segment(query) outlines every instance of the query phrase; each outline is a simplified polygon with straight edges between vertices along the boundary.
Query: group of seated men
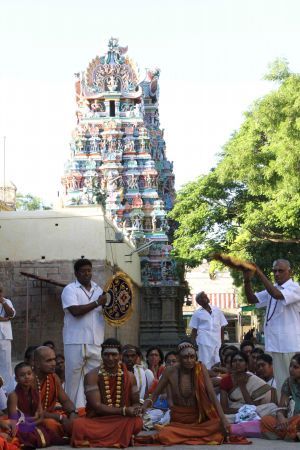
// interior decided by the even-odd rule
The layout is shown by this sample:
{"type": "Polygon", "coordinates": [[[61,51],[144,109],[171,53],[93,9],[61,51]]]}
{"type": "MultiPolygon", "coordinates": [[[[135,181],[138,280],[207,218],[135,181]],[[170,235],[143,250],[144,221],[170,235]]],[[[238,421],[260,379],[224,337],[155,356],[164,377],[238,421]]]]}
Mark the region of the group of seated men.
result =
{"type": "MultiPolygon", "coordinates": [[[[271,364],[270,357],[250,346],[250,351],[243,342],[239,351],[235,346],[223,346],[220,350],[221,362],[209,371],[197,359],[197,352],[192,342],[185,340],[179,344],[176,352],[169,352],[165,359],[160,348],[151,346],[146,355],[148,369],[144,367],[140,350],[132,345],[122,346],[115,338],[105,339],[102,345],[102,357],[99,367],[90,371],[85,377],[84,384],[86,407],[78,411],[63,389],[63,368],[62,355],[56,355],[50,343],[27,351],[26,360],[15,367],[16,388],[8,395],[7,408],[0,422],[1,434],[0,449],[34,448],[71,443],[75,447],[114,447],[125,448],[131,445],[147,444],[160,445],[189,444],[220,444],[227,440],[242,443],[248,442],[244,436],[251,435],[278,438],[297,438],[297,432],[293,434],[282,404],[277,405],[276,392],[271,383],[270,375],[263,371],[264,363],[271,364]],[[286,425],[284,434],[272,433],[278,425],[277,421],[286,425]],[[155,428],[153,432],[142,433],[150,419],[155,428]],[[250,423],[256,434],[248,434],[249,428],[242,426],[245,422],[250,423]],[[152,414],[159,409],[161,414],[152,414]]],[[[292,368],[297,364],[297,354],[291,362],[292,368]]]]}

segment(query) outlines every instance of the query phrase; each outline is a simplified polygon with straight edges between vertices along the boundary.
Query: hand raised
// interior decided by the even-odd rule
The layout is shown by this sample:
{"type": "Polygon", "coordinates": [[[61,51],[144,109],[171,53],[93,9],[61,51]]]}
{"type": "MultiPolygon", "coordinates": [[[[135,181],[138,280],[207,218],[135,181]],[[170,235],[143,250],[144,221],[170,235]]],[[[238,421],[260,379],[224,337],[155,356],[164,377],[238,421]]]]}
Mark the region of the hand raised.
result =
{"type": "Polygon", "coordinates": [[[250,281],[253,277],[255,273],[253,270],[248,269],[244,269],[243,271],[243,275],[244,281],[250,281]]]}

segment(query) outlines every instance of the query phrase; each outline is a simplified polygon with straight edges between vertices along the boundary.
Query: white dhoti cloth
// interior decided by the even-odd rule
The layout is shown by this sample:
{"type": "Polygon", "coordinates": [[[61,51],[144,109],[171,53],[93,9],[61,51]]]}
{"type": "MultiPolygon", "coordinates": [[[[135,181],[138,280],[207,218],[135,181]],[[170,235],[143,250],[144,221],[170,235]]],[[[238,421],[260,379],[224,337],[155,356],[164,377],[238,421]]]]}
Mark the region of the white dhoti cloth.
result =
{"type": "Polygon", "coordinates": [[[77,408],[86,406],[86,400],[84,392],[84,384],[83,386],[84,376],[91,370],[99,366],[101,358],[101,345],[85,344],[64,344],[65,368],[65,390],[67,394],[74,403],[77,408]]]}
{"type": "Polygon", "coordinates": [[[219,353],[219,346],[214,347],[202,344],[198,344],[198,358],[209,370],[215,364],[219,362],[220,362],[219,353]]]}
{"type": "Polygon", "coordinates": [[[9,392],[14,389],[13,377],[12,374],[11,351],[11,340],[7,339],[0,339],[0,376],[3,378],[4,382],[4,391],[9,392]]]}
{"type": "Polygon", "coordinates": [[[270,352],[273,359],[273,367],[274,375],[278,397],[279,398],[280,398],[281,392],[281,388],[285,380],[290,376],[289,372],[289,368],[290,362],[292,358],[296,352],[278,353],[280,352],[270,352]]]}

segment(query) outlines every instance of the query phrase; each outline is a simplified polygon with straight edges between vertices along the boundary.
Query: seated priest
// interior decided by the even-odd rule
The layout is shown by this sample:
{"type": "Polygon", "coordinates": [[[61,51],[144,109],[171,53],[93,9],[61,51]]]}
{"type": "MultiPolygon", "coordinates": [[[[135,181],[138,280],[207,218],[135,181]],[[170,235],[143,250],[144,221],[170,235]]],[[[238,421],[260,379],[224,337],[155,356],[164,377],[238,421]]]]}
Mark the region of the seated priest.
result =
{"type": "Polygon", "coordinates": [[[73,402],[72,402],[63,389],[59,377],[55,374],[56,362],[56,356],[54,351],[48,346],[39,346],[34,352],[34,361],[35,387],[38,391],[40,395],[41,405],[43,412],[43,421],[47,428],[60,435],[65,436],[70,434],[72,421],[76,418],[78,413],[73,402]]]}
{"type": "Polygon", "coordinates": [[[141,416],[142,409],[139,400],[139,392],[134,374],[128,371],[125,365],[120,362],[121,354],[121,345],[116,339],[110,338],[103,342],[101,351],[102,357],[102,364],[98,367],[90,371],[85,377],[84,382],[84,386],[87,403],[87,417],[83,418],[79,418],[73,422],[72,440],[71,440],[73,447],[111,447],[124,448],[132,444],[132,438],[142,430],[143,424],[141,416]]]}
{"type": "Polygon", "coordinates": [[[161,428],[158,433],[149,437],[138,437],[135,444],[142,443],[168,445],[172,445],[189,444],[193,445],[208,444],[221,444],[227,435],[229,426],[219,403],[217,399],[206,367],[201,363],[197,361],[197,353],[192,343],[187,340],[178,345],[178,364],[170,367],[166,368],[151,399],[146,399],[143,406],[143,411],[150,407],[151,403],[156,401],[161,392],[167,390],[168,396],[168,401],[171,412],[171,423],[161,428]]]}

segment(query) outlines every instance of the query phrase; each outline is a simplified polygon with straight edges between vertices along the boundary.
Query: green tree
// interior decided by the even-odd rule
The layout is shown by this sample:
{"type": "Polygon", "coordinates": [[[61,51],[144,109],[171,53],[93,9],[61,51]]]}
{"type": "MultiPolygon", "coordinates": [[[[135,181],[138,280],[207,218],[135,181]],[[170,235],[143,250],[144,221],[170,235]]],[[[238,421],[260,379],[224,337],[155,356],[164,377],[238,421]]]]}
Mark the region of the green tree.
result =
{"type": "Polygon", "coordinates": [[[32,211],[35,210],[47,210],[52,209],[52,206],[46,205],[44,203],[42,199],[29,193],[25,195],[21,194],[22,193],[17,193],[16,198],[16,210],[32,211]]]}
{"type": "MultiPolygon", "coordinates": [[[[208,175],[200,177],[194,182],[188,183],[179,193],[170,217],[179,223],[174,242],[174,255],[189,266],[195,266],[215,251],[222,251],[256,262],[266,273],[270,273],[272,261],[279,257],[291,259],[296,275],[300,275],[300,118],[300,75],[285,72],[278,88],[254,103],[251,109],[245,113],[245,119],[241,126],[224,146],[217,165],[208,175]]],[[[239,285],[241,275],[234,271],[235,283],[239,285]]]]}
{"type": "Polygon", "coordinates": [[[94,177],[92,180],[92,186],[93,198],[96,203],[102,206],[102,207],[105,212],[106,208],[106,200],[108,196],[108,193],[103,189],[101,187],[98,177],[94,177]]]}
{"type": "Polygon", "coordinates": [[[276,58],[273,62],[269,64],[267,74],[265,74],[264,79],[274,81],[281,81],[285,79],[290,75],[290,71],[288,65],[288,61],[284,58],[276,58]]]}

